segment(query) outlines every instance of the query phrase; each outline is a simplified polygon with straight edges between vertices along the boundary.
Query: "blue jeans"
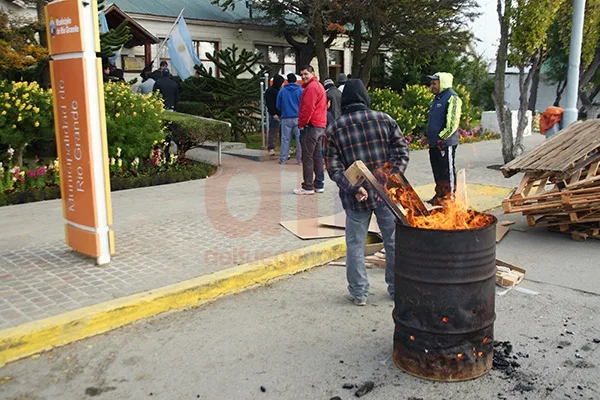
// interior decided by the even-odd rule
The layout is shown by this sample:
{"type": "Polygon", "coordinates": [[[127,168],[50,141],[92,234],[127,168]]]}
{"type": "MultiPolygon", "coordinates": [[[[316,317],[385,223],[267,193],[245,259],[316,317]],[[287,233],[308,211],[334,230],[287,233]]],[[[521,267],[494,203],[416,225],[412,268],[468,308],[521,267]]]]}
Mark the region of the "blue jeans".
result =
{"type": "Polygon", "coordinates": [[[395,270],[395,218],[391,211],[385,206],[381,205],[372,211],[358,211],[346,210],[346,242],[347,248],[346,271],[349,293],[356,298],[366,300],[368,296],[369,284],[365,263],[365,251],[366,239],[372,214],[374,212],[383,237],[386,259],[385,280],[388,286],[388,292],[393,298],[394,294],[395,270]]]}
{"type": "Polygon", "coordinates": [[[281,137],[280,160],[281,163],[285,163],[288,159],[290,148],[292,133],[292,131],[295,135],[296,143],[296,158],[299,163],[302,159],[301,157],[300,132],[298,128],[298,118],[282,118],[281,121],[281,137]]]}

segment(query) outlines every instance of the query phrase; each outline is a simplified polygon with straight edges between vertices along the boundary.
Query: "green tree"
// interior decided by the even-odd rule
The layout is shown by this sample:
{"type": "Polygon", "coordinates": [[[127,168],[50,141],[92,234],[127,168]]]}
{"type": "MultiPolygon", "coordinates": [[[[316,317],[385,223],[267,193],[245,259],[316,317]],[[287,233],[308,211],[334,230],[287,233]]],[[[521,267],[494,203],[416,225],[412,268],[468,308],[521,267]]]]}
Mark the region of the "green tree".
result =
{"type": "MultiPolygon", "coordinates": [[[[107,32],[100,34],[100,44],[101,48],[98,56],[102,58],[108,58],[113,56],[124,45],[131,40],[133,36],[130,32],[130,28],[125,19],[117,28],[111,29],[107,32]]],[[[99,12],[104,10],[104,4],[105,0],[98,0],[98,10],[99,12]]]]}
{"type": "Polygon", "coordinates": [[[346,19],[342,22],[352,24],[353,28],[350,33],[353,49],[353,57],[352,74],[368,83],[373,65],[373,60],[380,51],[381,46],[401,51],[417,62],[427,60],[435,54],[454,50],[462,52],[472,38],[470,32],[463,27],[477,15],[474,11],[478,5],[472,0],[449,0],[441,2],[432,2],[428,0],[349,0],[343,2],[342,10],[346,19]]]}
{"type": "Polygon", "coordinates": [[[553,22],[557,12],[561,6],[563,0],[497,0],[497,10],[501,31],[501,36],[496,61],[496,81],[494,93],[494,101],[502,138],[502,153],[505,162],[509,162],[524,151],[522,143],[523,135],[527,122],[526,113],[529,103],[530,87],[534,72],[539,68],[549,28],[553,22]],[[518,115],[518,125],[514,141],[510,113],[505,104],[505,69],[508,62],[519,69],[519,87],[520,97],[518,115]]]}
{"type": "MultiPolygon", "coordinates": [[[[258,2],[250,2],[256,13],[252,20],[265,22],[274,23],[278,31],[298,53],[297,65],[301,66],[310,63],[314,57],[317,57],[320,79],[324,80],[327,76],[328,66],[326,54],[326,50],[334,41],[340,32],[344,31],[343,27],[337,23],[341,5],[338,1],[330,0],[296,0],[283,2],[278,0],[266,0],[258,2]],[[297,40],[298,36],[306,38],[304,42],[297,40]]],[[[223,9],[236,8],[237,0],[212,0],[213,4],[220,5],[223,9]]]]}
{"type": "Polygon", "coordinates": [[[204,65],[196,68],[201,77],[190,77],[181,84],[181,99],[203,103],[203,116],[230,122],[232,126],[232,132],[235,136],[235,141],[240,141],[247,131],[255,131],[258,123],[256,115],[260,115],[260,83],[264,74],[268,70],[264,67],[256,67],[263,56],[244,49],[240,50],[236,45],[220,51],[214,55],[209,53],[205,55],[219,69],[221,77],[217,78],[213,76],[211,69],[207,70],[204,65]],[[244,76],[251,76],[248,78],[241,78],[244,76]]]}

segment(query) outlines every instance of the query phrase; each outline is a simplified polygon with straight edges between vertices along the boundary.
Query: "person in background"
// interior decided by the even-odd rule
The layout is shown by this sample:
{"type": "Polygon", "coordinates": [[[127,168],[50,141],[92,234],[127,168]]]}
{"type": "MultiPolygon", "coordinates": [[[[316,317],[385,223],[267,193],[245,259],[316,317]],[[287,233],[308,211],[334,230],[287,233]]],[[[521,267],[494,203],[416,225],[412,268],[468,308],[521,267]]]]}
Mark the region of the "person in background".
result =
{"type": "Polygon", "coordinates": [[[459,143],[458,130],[461,114],[462,101],[452,88],[453,82],[453,75],[445,72],[438,72],[430,77],[430,88],[435,97],[430,107],[427,130],[427,137],[429,148],[430,161],[436,185],[434,197],[427,202],[433,205],[442,205],[447,200],[453,198],[456,190],[456,181],[455,158],[456,150],[459,143]]]}
{"type": "Polygon", "coordinates": [[[338,90],[343,93],[345,85],[348,80],[347,76],[343,73],[340,73],[337,78],[338,90]]]}
{"type": "Polygon", "coordinates": [[[324,86],[327,96],[328,101],[332,104],[328,108],[328,110],[331,109],[335,120],[341,116],[341,102],[342,92],[337,88],[332,80],[328,78],[324,82],[324,86]]]}
{"type": "Polygon", "coordinates": [[[162,70],[162,77],[154,84],[153,91],[159,91],[162,96],[164,100],[165,109],[168,111],[174,111],[179,98],[178,91],[178,85],[171,77],[170,71],[167,67],[162,70]]]}
{"type": "Polygon", "coordinates": [[[327,97],[324,89],[315,74],[312,66],[308,65],[300,68],[300,74],[304,83],[304,90],[300,102],[298,124],[301,134],[303,177],[302,188],[294,189],[294,193],[298,195],[312,195],[316,192],[321,194],[324,190],[324,182],[322,181],[324,165],[321,152],[322,138],[324,136],[327,123],[327,97]]]}
{"type": "Polygon", "coordinates": [[[300,134],[298,126],[298,117],[300,102],[303,90],[297,82],[296,74],[287,74],[287,84],[280,89],[276,101],[276,108],[281,111],[281,135],[280,164],[284,164],[288,161],[292,133],[294,133],[296,141],[296,157],[298,165],[302,163],[302,151],[300,141],[300,134]]]}
{"type": "Polygon", "coordinates": [[[364,252],[369,224],[374,212],[381,232],[386,253],[386,263],[385,278],[389,295],[394,298],[395,288],[395,216],[376,194],[370,185],[353,187],[343,173],[356,161],[361,160],[372,173],[387,163],[392,165],[391,173],[404,172],[409,162],[409,149],[397,123],[388,115],[382,112],[370,110],[370,98],[362,81],[358,79],[348,80],[342,96],[342,115],[328,128],[327,167],[330,178],[338,185],[340,198],[346,214],[346,243],[347,247],[346,270],[349,294],[348,298],[357,306],[365,306],[370,289],[365,264],[364,252]]]}
{"type": "Polygon", "coordinates": [[[270,156],[275,156],[275,146],[279,135],[280,125],[280,119],[281,113],[276,104],[277,102],[277,97],[281,87],[284,82],[284,78],[280,75],[276,74],[273,79],[273,84],[265,91],[265,98],[267,109],[269,116],[269,128],[268,133],[267,148],[270,156]]]}

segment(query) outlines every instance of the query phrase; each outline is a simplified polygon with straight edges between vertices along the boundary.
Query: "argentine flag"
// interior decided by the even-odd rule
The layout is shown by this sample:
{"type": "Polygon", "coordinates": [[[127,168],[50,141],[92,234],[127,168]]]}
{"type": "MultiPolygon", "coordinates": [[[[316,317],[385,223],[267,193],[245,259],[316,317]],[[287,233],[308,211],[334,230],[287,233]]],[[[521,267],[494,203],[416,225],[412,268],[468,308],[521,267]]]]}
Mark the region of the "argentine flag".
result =
{"type": "Polygon", "coordinates": [[[172,66],[177,72],[181,79],[184,80],[193,75],[195,72],[194,66],[202,64],[199,59],[193,46],[192,39],[184,19],[182,16],[168,41],[168,48],[172,66]]]}

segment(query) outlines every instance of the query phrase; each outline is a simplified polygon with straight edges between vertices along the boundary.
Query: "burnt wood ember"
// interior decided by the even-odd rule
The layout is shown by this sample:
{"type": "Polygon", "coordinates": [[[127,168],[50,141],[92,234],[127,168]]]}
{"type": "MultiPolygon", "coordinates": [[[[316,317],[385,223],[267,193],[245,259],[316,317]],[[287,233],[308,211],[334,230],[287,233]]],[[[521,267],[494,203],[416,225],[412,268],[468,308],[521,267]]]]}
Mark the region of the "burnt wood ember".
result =
{"type": "Polygon", "coordinates": [[[454,231],[423,229],[397,224],[396,228],[395,305],[393,316],[395,323],[394,346],[394,360],[397,366],[415,376],[438,381],[460,381],[478,377],[490,371],[494,359],[493,338],[493,325],[495,318],[495,234],[496,219],[489,215],[491,223],[481,228],[454,231]]]}

